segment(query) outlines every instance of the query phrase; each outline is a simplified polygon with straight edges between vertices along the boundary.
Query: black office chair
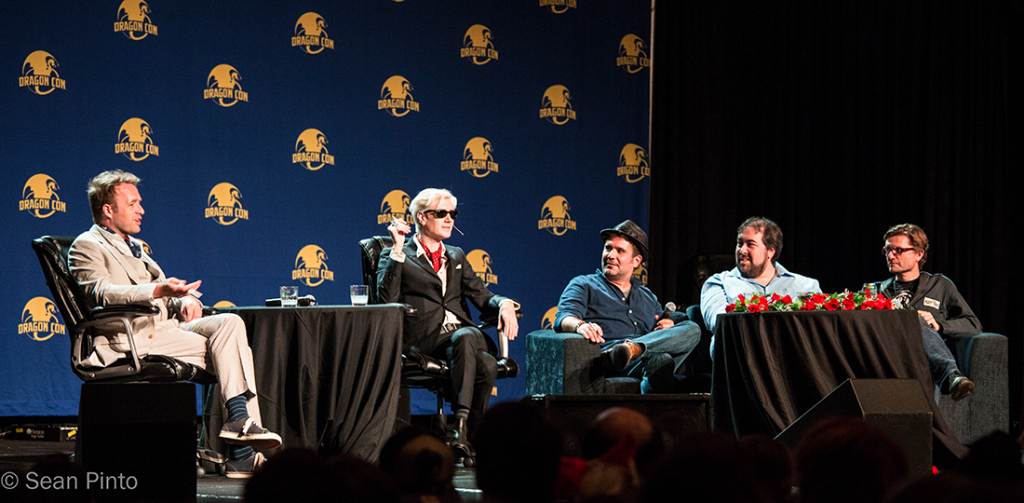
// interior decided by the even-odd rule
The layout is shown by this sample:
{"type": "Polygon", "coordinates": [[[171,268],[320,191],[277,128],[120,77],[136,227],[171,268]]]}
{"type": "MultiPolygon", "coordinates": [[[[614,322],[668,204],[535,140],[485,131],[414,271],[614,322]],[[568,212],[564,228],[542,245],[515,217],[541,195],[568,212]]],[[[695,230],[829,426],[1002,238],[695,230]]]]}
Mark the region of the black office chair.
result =
{"type": "Polygon", "coordinates": [[[85,293],[71,275],[68,264],[68,252],[74,238],[66,236],[44,236],[33,240],[32,245],[40,262],[48,287],[68,329],[71,345],[71,368],[83,382],[192,382],[200,384],[216,384],[216,378],[204,369],[168,356],[150,354],[140,358],[132,335],[131,319],[140,315],[156,314],[159,310],[153,306],[133,305],[99,306],[85,293]],[[127,356],[103,368],[87,367],[82,364],[93,352],[93,329],[97,326],[122,325],[129,342],[130,350],[127,356]]]}
{"type": "MultiPolygon", "coordinates": [[[[437,397],[437,412],[432,423],[433,429],[443,438],[446,432],[446,419],[443,407],[446,400],[450,402],[455,399],[448,364],[429,355],[414,351],[402,355],[401,379],[403,387],[427,389],[437,397]]],[[[377,293],[377,268],[381,251],[392,246],[393,242],[390,236],[374,236],[360,241],[363,277],[363,283],[369,286],[369,304],[381,303],[377,293]]],[[[505,337],[503,331],[499,330],[499,345],[495,346],[494,341],[487,337],[489,349],[497,360],[498,370],[497,379],[512,378],[517,376],[519,372],[518,364],[508,356],[508,341],[505,337]]],[[[497,320],[496,316],[492,319],[480,318],[484,323],[478,327],[485,330],[496,326],[497,320]]],[[[408,402],[409,396],[405,394],[402,399],[408,402]]],[[[517,310],[517,316],[521,319],[522,313],[517,310]]]]}

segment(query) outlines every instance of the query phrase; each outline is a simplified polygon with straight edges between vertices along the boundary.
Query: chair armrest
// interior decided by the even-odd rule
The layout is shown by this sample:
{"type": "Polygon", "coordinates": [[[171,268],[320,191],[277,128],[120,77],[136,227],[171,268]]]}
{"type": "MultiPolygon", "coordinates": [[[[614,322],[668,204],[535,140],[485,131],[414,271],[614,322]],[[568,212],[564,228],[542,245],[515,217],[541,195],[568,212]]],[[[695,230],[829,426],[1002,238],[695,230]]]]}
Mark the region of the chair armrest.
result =
{"type": "Polygon", "coordinates": [[[1008,339],[1003,335],[992,333],[976,333],[952,336],[946,341],[952,348],[961,371],[973,381],[976,387],[969,398],[955,403],[947,396],[940,397],[940,409],[943,417],[963,444],[968,444],[996,430],[1005,432],[1009,431],[1008,352],[1008,339]]]}
{"type": "Polygon", "coordinates": [[[560,333],[549,330],[537,330],[526,335],[526,395],[543,394],[572,395],[583,394],[599,394],[603,392],[605,379],[599,361],[601,352],[600,345],[591,342],[578,334],[560,333]]]}
{"type": "Polygon", "coordinates": [[[159,309],[153,306],[133,305],[95,306],[86,316],[84,320],[76,325],[72,338],[72,346],[71,351],[72,367],[77,375],[85,381],[132,375],[138,373],[142,366],[135,343],[131,324],[132,318],[141,315],[150,315],[159,313],[159,309]],[[119,365],[112,368],[86,368],[81,366],[81,362],[91,355],[93,348],[91,342],[87,345],[83,341],[88,330],[100,326],[105,326],[119,323],[123,328],[129,343],[128,366],[119,365]]]}
{"type": "MultiPolygon", "coordinates": [[[[504,329],[497,330],[498,336],[498,358],[508,358],[508,346],[509,342],[504,332],[504,329]]],[[[492,316],[485,317],[482,313],[480,319],[482,323],[477,327],[481,330],[485,330],[496,326],[498,321],[497,312],[492,316]]],[[[517,309],[516,314],[517,320],[522,320],[523,316],[521,309],[517,309]]]]}

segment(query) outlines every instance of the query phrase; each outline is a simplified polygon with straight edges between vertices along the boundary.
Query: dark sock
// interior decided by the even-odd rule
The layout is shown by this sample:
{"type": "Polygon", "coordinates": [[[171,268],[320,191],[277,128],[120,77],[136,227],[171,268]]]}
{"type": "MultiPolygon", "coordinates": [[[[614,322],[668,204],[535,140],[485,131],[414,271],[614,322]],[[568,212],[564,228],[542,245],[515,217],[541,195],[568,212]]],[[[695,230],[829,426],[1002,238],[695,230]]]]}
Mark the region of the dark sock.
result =
{"type": "Polygon", "coordinates": [[[236,461],[243,460],[253,455],[254,451],[252,447],[248,446],[236,445],[229,445],[229,458],[236,461]]]}
{"type": "Polygon", "coordinates": [[[244,394],[242,394],[227,400],[226,405],[228,415],[227,422],[232,422],[248,418],[248,414],[246,406],[246,398],[244,394]]]}

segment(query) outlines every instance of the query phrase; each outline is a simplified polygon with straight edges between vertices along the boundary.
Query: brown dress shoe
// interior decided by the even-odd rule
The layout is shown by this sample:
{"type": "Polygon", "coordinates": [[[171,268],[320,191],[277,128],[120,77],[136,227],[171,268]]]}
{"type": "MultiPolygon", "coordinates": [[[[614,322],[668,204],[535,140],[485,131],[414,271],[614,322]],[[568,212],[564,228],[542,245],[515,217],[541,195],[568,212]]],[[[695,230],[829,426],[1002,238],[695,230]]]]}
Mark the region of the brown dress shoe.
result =
{"type": "Polygon", "coordinates": [[[643,350],[639,345],[627,340],[616,344],[604,351],[602,354],[609,366],[617,370],[624,370],[630,363],[641,355],[643,350]]]}

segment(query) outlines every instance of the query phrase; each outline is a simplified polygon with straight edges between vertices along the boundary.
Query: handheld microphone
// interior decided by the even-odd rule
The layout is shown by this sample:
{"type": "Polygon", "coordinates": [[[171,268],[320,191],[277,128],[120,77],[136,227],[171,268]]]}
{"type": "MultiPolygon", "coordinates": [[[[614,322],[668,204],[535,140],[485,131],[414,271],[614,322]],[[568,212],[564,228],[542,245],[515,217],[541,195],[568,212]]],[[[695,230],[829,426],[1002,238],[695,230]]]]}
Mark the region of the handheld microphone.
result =
{"type": "Polygon", "coordinates": [[[665,304],[665,309],[658,319],[663,320],[667,318],[672,313],[676,311],[676,305],[670,301],[665,304]]]}

